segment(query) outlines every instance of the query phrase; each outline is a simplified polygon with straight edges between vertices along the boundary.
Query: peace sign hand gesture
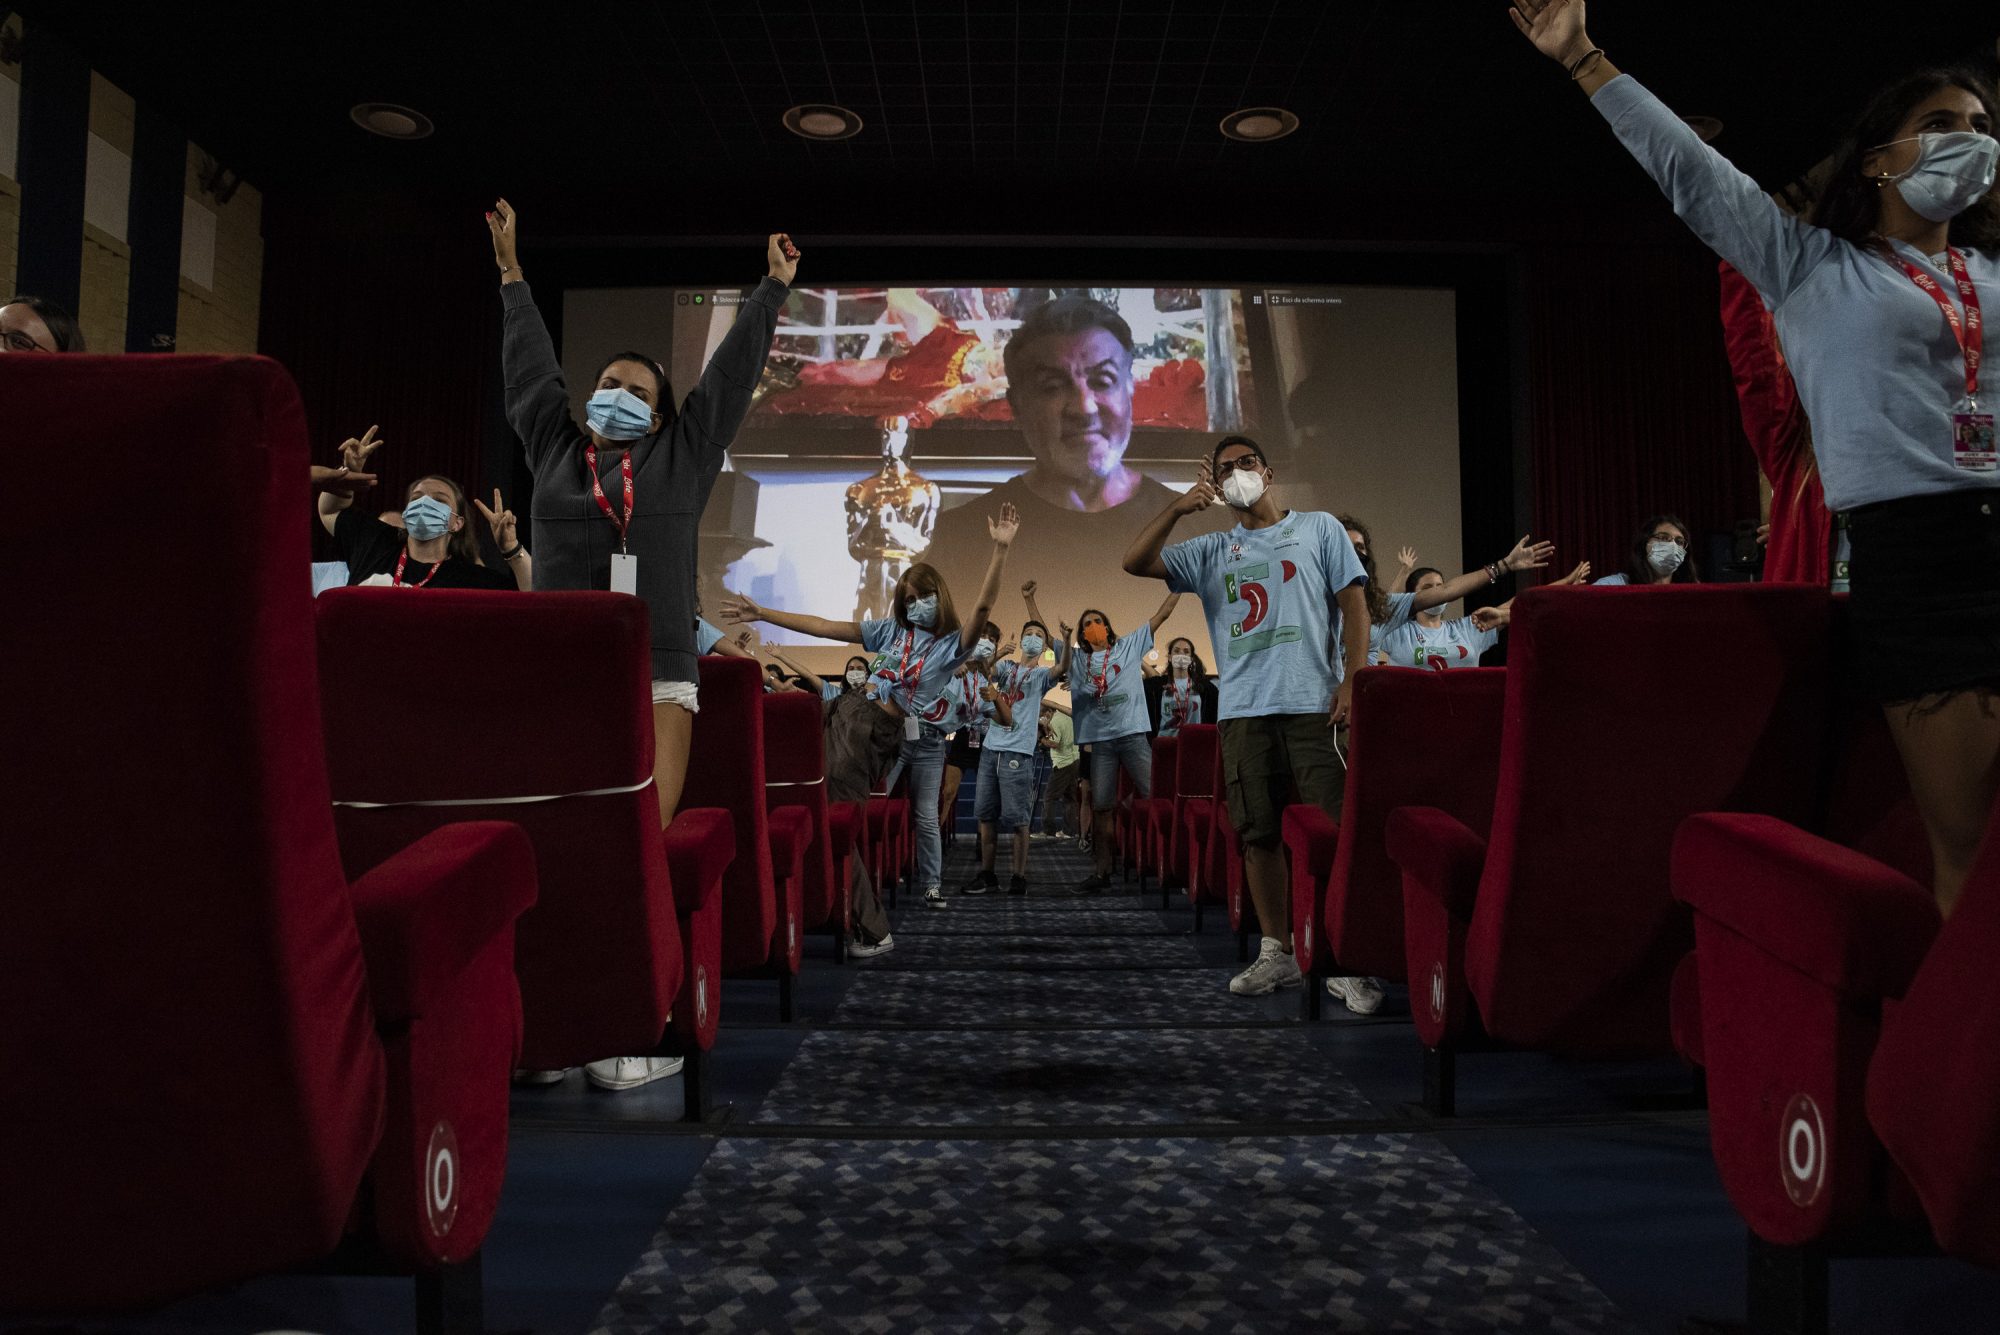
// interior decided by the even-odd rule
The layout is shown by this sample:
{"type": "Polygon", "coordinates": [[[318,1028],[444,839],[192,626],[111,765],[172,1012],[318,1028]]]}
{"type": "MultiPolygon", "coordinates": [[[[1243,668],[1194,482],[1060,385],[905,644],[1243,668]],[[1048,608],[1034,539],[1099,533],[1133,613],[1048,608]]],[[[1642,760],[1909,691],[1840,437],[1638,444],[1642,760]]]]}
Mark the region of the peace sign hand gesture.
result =
{"type": "Polygon", "coordinates": [[[349,438],[341,444],[342,466],[351,473],[363,474],[367,473],[367,462],[371,455],[386,442],[376,439],[379,426],[371,425],[361,439],[349,438]]]}
{"type": "Polygon", "coordinates": [[[493,505],[490,509],[475,497],[473,503],[490,528],[495,543],[501,553],[512,552],[518,544],[516,533],[516,518],[512,510],[505,507],[500,489],[496,487],[493,494],[494,498],[493,505]]]}

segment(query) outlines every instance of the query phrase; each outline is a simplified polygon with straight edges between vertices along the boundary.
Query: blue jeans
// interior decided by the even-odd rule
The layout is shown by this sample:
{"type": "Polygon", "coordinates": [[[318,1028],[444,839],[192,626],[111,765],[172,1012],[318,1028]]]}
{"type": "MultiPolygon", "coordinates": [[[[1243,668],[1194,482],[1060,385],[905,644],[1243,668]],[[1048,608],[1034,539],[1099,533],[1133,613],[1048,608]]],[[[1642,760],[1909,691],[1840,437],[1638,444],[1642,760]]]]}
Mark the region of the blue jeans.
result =
{"type": "Polygon", "coordinates": [[[908,796],[912,805],[916,836],[915,859],[918,889],[925,890],[940,886],[942,857],[939,820],[939,806],[946,745],[942,732],[930,725],[924,724],[919,739],[902,741],[900,763],[909,770],[908,796]]]}
{"type": "Polygon", "coordinates": [[[1118,770],[1122,767],[1131,777],[1138,796],[1150,796],[1151,762],[1151,738],[1143,732],[1093,742],[1089,777],[1092,807],[1100,812],[1116,807],[1118,770]]]}

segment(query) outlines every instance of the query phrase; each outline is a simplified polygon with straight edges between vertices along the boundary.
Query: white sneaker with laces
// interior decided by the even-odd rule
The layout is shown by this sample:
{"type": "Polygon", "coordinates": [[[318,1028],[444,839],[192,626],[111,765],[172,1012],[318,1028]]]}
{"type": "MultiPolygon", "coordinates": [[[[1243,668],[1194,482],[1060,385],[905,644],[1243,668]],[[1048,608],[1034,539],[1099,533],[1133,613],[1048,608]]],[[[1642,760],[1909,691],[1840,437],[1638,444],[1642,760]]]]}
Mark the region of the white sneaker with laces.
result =
{"type": "Polygon", "coordinates": [[[926,907],[934,909],[942,909],[948,906],[940,887],[932,886],[925,891],[923,901],[926,907]]]}
{"type": "Polygon", "coordinates": [[[1342,1001],[1351,1012],[1360,1015],[1372,1015],[1378,1010],[1384,998],[1384,991],[1377,980],[1363,976],[1330,977],[1325,981],[1328,994],[1342,1001]]]}
{"type": "Polygon", "coordinates": [[[887,953],[894,948],[893,934],[887,934],[880,942],[869,944],[856,939],[848,943],[848,954],[850,958],[870,958],[887,953]]]}
{"type": "Polygon", "coordinates": [[[1280,941],[1266,937],[1262,942],[1258,959],[1230,981],[1231,993],[1242,996],[1266,996],[1279,988],[1299,985],[1302,979],[1293,954],[1285,949],[1280,941]]]}
{"type": "Polygon", "coordinates": [[[684,1059],[680,1057],[620,1057],[587,1063],[584,1068],[587,1081],[599,1088],[617,1091],[627,1090],[679,1074],[683,1067],[684,1059]]]}

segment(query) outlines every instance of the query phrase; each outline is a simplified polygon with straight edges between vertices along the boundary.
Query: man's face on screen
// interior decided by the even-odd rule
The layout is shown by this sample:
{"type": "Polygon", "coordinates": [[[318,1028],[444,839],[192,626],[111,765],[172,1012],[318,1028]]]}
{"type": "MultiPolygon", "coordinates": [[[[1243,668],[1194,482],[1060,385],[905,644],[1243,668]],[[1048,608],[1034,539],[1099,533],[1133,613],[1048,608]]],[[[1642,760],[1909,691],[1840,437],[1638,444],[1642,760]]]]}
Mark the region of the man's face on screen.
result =
{"type": "Polygon", "coordinates": [[[1107,330],[1092,328],[1075,334],[1046,337],[1033,342],[1008,391],[1009,402],[1038,464],[1072,485],[1107,479],[1119,471],[1130,438],[1132,394],[1130,358],[1116,337],[1107,330]]]}

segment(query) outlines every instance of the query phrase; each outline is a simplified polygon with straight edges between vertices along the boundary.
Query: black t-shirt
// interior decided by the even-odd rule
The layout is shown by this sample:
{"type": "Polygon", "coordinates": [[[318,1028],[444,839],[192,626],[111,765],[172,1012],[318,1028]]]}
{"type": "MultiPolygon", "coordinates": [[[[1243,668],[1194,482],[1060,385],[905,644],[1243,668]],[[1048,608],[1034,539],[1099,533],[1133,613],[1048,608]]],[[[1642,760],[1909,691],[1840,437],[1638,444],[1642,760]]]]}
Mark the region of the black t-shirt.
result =
{"type": "MultiPolygon", "coordinates": [[[[333,534],[340,556],[349,568],[349,586],[357,585],[376,575],[394,575],[398,556],[406,549],[406,532],[350,507],[339,513],[333,534]]],[[[512,575],[492,571],[483,566],[449,556],[437,566],[435,576],[428,579],[433,566],[413,559],[406,563],[402,581],[407,585],[425,584],[428,588],[515,590],[518,586],[512,575]]]]}

